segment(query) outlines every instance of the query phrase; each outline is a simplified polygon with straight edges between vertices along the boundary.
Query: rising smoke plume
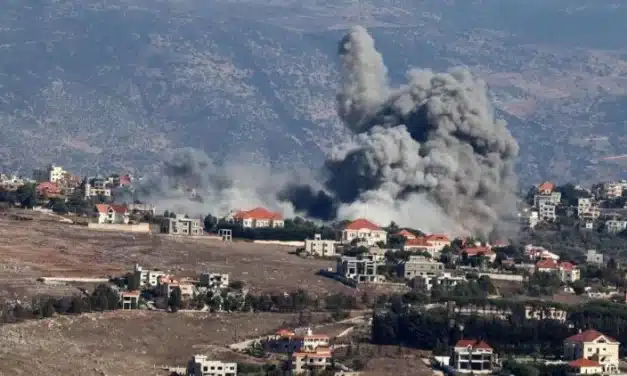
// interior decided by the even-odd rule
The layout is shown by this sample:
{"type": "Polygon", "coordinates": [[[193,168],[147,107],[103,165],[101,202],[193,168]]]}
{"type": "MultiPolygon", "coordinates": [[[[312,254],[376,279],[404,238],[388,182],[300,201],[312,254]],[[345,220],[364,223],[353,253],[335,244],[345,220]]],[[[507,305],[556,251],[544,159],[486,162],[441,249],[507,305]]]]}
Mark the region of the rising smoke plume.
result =
{"type": "Polygon", "coordinates": [[[470,234],[491,237],[503,235],[503,225],[514,212],[516,204],[514,162],[518,152],[518,145],[508,130],[506,122],[495,118],[487,96],[486,84],[464,69],[455,69],[445,73],[435,73],[429,70],[410,70],[407,75],[408,83],[398,88],[389,87],[383,56],[375,50],[374,41],[363,27],[354,27],[340,42],[339,53],[343,69],[343,82],[337,98],[338,114],[347,128],[354,133],[354,139],[331,154],[326,163],[324,188],[319,190],[305,185],[292,185],[281,191],[278,198],[291,201],[297,210],[322,219],[347,218],[365,216],[382,223],[394,220],[398,223],[428,231],[442,231],[453,235],[470,234]]]}
{"type": "Polygon", "coordinates": [[[340,42],[339,51],[344,77],[337,99],[337,114],[354,136],[331,152],[318,180],[306,175],[271,173],[260,168],[237,164],[216,167],[204,153],[187,149],[174,155],[159,173],[139,184],[140,198],[158,198],[158,206],[194,214],[211,213],[221,215],[232,209],[246,208],[261,205],[273,210],[281,210],[286,217],[298,212],[322,220],[347,219],[366,217],[384,225],[391,221],[428,232],[442,232],[452,235],[481,235],[487,238],[504,235],[506,230],[503,225],[515,212],[516,204],[514,162],[518,152],[518,145],[508,130],[505,121],[495,119],[488,98],[485,84],[461,68],[444,73],[435,73],[429,70],[410,70],[407,75],[408,84],[395,88],[390,86],[382,56],[376,51],[373,40],[363,27],[354,27],[340,42]],[[191,188],[196,201],[188,201],[191,188]]]}

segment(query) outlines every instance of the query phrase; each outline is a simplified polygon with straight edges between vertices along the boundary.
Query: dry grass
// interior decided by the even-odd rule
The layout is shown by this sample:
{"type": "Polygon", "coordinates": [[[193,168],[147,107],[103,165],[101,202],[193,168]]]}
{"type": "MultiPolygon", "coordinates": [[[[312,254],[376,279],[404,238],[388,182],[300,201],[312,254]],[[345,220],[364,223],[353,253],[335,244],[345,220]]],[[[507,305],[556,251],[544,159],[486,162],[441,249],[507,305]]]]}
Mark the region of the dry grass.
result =
{"type": "Polygon", "coordinates": [[[230,273],[232,280],[243,280],[254,291],[291,291],[301,288],[320,294],[335,292],[355,293],[355,290],[330,279],[315,275],[318,269],[332,267],[334,262],[326,260],[304,259],[288,253],[292,248],[279,246],[261,245],[243,242],[225,243],[215,240],[176,238],[162,235],[91,231],[84,227],[64,224],[37,218],[33,221],[18,221],[5,217],[0,217],[0,284],[7,290],[14,289],[16,296],[21,288],[26,300],[29,294],[41,293],[34,284],[34,279],[41,276],[94,276],[120,275],[129,271],[136,262],[145,267],[155,267],[168,270],[178,275],[193,275],[206,271],[230,273]]]}
{"type": "Polygon", "coordinates": [[[16,375],[79,376],[103,374],[110,375],[154,375],[163,373],[153,367],[157,365],[184,366],[192,354],[204,354],[226,360],[248,360],[246,356],[232,352],[225,347],[238,340],[260,336],[295,322],[296,315],[284,314],[229,314],[179,313],[175,314],[141,311],[128,312],[117,311],[105,313],[94,313],[77,316],[63,316],[50,319],[29,321],[0,327],[0,375],[16,375]]]}
{"type": "Polygon", "coordinates": [[[343,362],[350,367],[352,360],[358,359],[366,366],[362,374],[364,376],[414,376],[433,375],[432,369],[424,364],[422,359],[430,356],[429,352],[407,348],[402,348],[399,352],[399,348],[395,346],[381,346],[364,343],[360,343],[358,346],[354,344],[351,356],[345,357],[346,348],[337,350],[335,355],[343,362]]]}

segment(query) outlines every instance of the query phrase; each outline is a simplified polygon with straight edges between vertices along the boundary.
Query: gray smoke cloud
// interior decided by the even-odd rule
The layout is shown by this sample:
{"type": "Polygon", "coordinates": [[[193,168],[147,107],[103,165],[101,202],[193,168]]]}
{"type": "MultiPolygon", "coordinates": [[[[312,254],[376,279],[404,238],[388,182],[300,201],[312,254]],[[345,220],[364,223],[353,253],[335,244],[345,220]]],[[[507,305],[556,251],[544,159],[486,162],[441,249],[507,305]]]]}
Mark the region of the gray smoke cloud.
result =
{"type": "Polygon", "coordinates": [[[443,232],[453,235],[480,235],[488,238],[505,235],[508,219],[515,217],[517,197],[514,163],[518,153],[518,145],[508,130],[506,122],[495,118],[488,97],[485,83],[464,69],[454,69],[444,73],[413,69],[407,73],[408,83],[398,88],[389,87],[383,56],[376,51],[374,40],[363,27],[355,27],[340,41],[339,52],[344,75],[340,92],[337,97],[339,115],[346,127],[354,133],[353,139],[333,152],[326,163],[326,178],[323,190],[294,184],[280,193],[279,198],[291,201],[296,209],[322,219],[368,217],[382,224],[390,221],[432,232],[443,232]]]}
{"type": "Polygon", "coordinates": [[[282,173],[272,172],[267,168],[234,161],[223,165],[217,165],[204,152],[189,148],[172,151],[159,169],[134,184],[134,197],[144,202],[155,204],[159,210],[167,210],[192,216],[203,216],[209,214],[220,216],[227,215],[231,210],[250,209],[259,206],[282,212],[286,216],[293,216],[294,212],[291,204],[277,200],[275,193],[285,187],[291,179],[300,177],[307,182],[307,177],[298,172],[282,173]]]}
{"type": "Polygon", "coordinates": [[[383,58],[376,50],[374,40],[363,27],[355,27],[340,42],[339,51],[344,78],[337,99],[337,114],[352,135],[350,139],[337,145],[329,155],[320,176],[314,177],[301,171],[277,172],[243,163],[232,163],[218,167],[203,152],[187,149],[175,153],[157,173],[141,181],[137,187],[138,196],[165,209],[185,212],[191,215],[211,213],[215,215],[226,215],[230,210],[260,206],[281,211],[287,218],[296,213],[323,220],[368,218],[379,224],[396,223],[430,232],[445,233],[451,235],[480,235],[489,239],[508,235],[508,220],[515,216],[517,199],[514,163],[518,153],[518,145],[508,130],[506,121],[495,119],[488,97],[485,83],[463,69],[454,69],[444,73],[415,69],[407,72],[407,83],[399,87],[390,86],[383,58]]]}

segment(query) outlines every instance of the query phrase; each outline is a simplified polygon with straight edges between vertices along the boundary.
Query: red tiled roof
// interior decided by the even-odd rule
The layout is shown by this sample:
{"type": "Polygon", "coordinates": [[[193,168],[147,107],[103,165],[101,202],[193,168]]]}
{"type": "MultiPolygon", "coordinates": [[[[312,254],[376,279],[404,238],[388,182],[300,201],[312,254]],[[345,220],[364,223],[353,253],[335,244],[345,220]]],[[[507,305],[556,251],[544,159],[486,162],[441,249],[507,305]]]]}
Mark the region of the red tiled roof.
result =
{"type": "Polygon", "coordinates": [[[96,210],[100,213],[106,213],[108,212],[110,208],[116,213],[124,213],[128,212],[128,209],[126,205],[114,204],[109,205],[105,204],[96,204],[96,210]]]}
{"type": "Polygon", "coordinates": [[[575,265],[571,263],[566,261],[567,262],[561,262],[559,265],[560,268],[567,270],[573,270],[575,267],[575,265]]]}
{"type": "Polygon", "coordinates": [[[469,257],[480,255],[478,254],[483,253],[483,255],[488,256],[492,255],[494,253],[490,248],[486,247],[470,247],[462,249],[462,252],[466,252],[466,253],[469,257]]]}
{"type": "Polygon", "coordinates": [[[245,211],[238,211],[232,218],[239,219],[244,219],[265,220],[282,220],[282,215],[277,212],[271,212],[263,207],[258,207],[251,210],[245,211]]]}
{"type": "Polygon", "coordinates": [[[574,361],[568,362],[568,366],[575,368],[600,367],[600,363],[596,361],[589,359],[581,358],[574,361]]]}
{"type": "Polygon", "coordinates": [[[131,184],[131,180],[130,176],[126,175],[122,175],[119,180],[119,184],[123,186],[125,185],[129,185],[131,184]]]}
{"type": "Polygon", "coordinates": [[[541,191],[550,191],[552,192],[554,188],[554,185],[550,182],[546,181],[540,185],[538,189],[541,191]]]}
{"type": "Polygon", "coordinates": [[[572,342],[592,342],[596,340],[600,337],[604,337],[608,342],[618,343],[617,340],[602,333],[594,329],[589,329],[585,331],[572,336],[567,338],[565,341],[572,342]]]}
{"type": "Polygon", "coordinates": [[[557,262],[552,259],[543,259],[545,260],[538,261],[536,264],[536,268],[541,269],[556,269],[558,266],[557,262]]]}
{"type": "Polygon", "coordinates": [[[470,346],[471,348],[476,349],[492,349],[492,347],[484,341],[482,340],[460,340],[456,343],[455,348],[466,348],[470,346]]]}
{"type": "Polygon", "coordinates": [[[433,246],[432,244],[423,237],[418,237],[418,238],[406,240],[405,245],[406,246],[420,246],[429,247],[433,246]]]}
{"type": "Polygon", "coordinates": [[[439,234],[430,234],[432,235],[427,235],[426,238],[427,241],[446,242],[450,242],[449,238],[447,236],[439,234]]]}
{"type": "Polygon", "coordinates": [[[403,229],[395,234],[395,235],[405,237],[406,239],[411,238],[415,238],[416,236],[412,233],[405,229],[403,229]]]}
{"type": "Polygon", "coordinates": [[[345,228],[345,230],[354,230],[367,229],[373,231],[379,231],[383,230],[380,227],[373,223],[368,220],[361,218],[359,218],[349,223],[345,228]]]}

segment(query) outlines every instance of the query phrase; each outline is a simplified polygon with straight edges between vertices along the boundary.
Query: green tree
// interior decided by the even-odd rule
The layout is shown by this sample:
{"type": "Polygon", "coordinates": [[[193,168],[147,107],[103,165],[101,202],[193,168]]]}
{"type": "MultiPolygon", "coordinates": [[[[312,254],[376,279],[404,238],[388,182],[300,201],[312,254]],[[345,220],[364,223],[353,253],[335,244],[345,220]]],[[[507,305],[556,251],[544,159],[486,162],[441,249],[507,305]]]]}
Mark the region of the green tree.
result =
{"type": "Polygon", "coordinates": [[[52,200],[52,204],[51,206],[54,213],[61,214],[67,214],[69,211],[67,206],[64,200],[59,198],[56,198],[52,200]]]}
{"type": "Polygon", "coordinates": [[[22,207],[31,208],[35,206],[37,202],[36,192],[36,188],[34,184],[30,183],[27,183],[17,189],[16,194],[16,198],[22,207]]]}
{"type": "Polygon", "coordinates": [[[208,214],[204,219],[204,231],[206,232],[210,232],[214,229],[218,222],[217,218],[210,214],[208,214]]]}
{"type": "Polygon", "coordinates": [[[173,288],[168,299],[168,306],[172,312],[175,312],[179,310],[182,306],[182,295],[181,291],[179,287],[174,287],[176,288],[173,288]]]}

